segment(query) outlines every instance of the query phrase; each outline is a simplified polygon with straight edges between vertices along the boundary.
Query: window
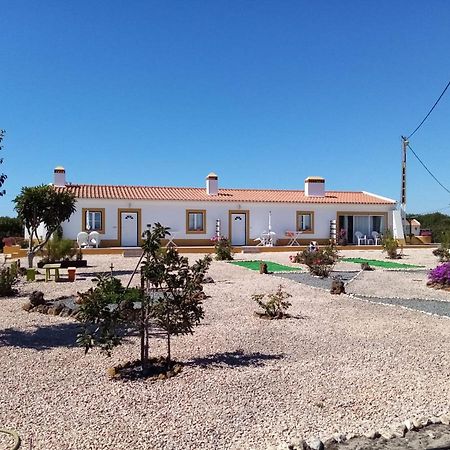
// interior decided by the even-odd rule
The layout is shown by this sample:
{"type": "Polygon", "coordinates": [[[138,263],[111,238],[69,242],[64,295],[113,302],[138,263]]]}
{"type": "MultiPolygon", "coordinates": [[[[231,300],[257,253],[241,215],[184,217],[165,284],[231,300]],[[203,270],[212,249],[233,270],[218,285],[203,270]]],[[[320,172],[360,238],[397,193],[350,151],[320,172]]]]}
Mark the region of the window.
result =
{"type": "Polygon", "coordinates": [[[93,209],[83,208],[82,212],[83,216],[83,220],[82,227],[83,231],[89,232],[92,231],[96,231],[100,233],[104,233],[105,213],[105,208],[99,208],[93,209]]]}
{"type": "Polygon", "coordinates": [[[313,233],[314,231],[314,213],[312,212],[302,211],[298,211],[297,214],[297,229],[298,231],[302,231],[305,233],[313,233]]]}
{"type": "Polygon", "coordinates": [[[206,211],[202,210],[186,210],[186,233],[206,233],[206,211]]]}

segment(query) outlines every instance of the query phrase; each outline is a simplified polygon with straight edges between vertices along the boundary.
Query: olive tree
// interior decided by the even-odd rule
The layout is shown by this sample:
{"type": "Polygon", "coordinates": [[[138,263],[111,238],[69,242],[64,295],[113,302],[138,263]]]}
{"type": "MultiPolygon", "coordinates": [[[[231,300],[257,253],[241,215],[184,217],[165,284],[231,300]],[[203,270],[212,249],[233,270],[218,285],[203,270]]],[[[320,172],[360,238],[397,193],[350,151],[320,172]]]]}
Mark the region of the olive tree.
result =
{"type": "Polygon", "coordinates": [[[76,201],[73,194],[65,190],[56,190],[52,185],[42,185],[34,187],[23,187],[20,194],[14,199],[15,207],[18,217],[24,225],[28,233],[28,258],[29,268],[33,267],[33,261],[36,253],[44,247],[54,233],[63,222],[69,219],[76,209],[75,205],[76,201]],[[38,232],[40,226],[44,226],[44,235],[40,236],[38,232]]]}

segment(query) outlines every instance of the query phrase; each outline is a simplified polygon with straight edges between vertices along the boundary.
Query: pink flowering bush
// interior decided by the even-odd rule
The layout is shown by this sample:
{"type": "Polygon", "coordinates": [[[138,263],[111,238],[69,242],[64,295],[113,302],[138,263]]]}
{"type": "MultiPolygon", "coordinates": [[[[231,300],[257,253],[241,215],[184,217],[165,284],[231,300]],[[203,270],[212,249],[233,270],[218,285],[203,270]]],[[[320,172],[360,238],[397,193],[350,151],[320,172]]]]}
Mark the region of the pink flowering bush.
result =
{"type": "Polygon", "coordinates": [[[450,287],[450,262],[446,262],[442,264],[431,270],[428,276],[429,278],[429,284],[434,285],[438,285],[442,287],[450,287]]]}

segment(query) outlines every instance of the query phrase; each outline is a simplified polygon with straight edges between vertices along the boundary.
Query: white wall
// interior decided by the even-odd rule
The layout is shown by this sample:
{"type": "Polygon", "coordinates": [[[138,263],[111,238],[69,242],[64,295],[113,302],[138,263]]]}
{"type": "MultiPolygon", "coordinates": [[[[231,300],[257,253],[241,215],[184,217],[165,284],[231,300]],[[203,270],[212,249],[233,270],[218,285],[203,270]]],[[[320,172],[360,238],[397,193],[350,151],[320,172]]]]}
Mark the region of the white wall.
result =
{"type": "MultiPolygon", "coordinates": [[[[296,211],[314,211],[314,234],[305,234],[306,239],[329,239],[329,232],[330,220],[336,219],[336,212],[386,212],[392,210],[394,206],[386,205],[356,205],[334,204],[302,204],[214,202],[146,201],[79,199],[76,204],[77,210],[68,222],[63,223],[64,236],[71,239],[76,239],[77,234],[81,231],[82,223],[81,208],[105,208],[105,234],[102,234],[102,239],[110,240],[118,238],[118,208],[136,208],[142,210],[141,227],[144,232],[146,225],[158,222],[165,226],[170,227],[176,239],[209,239],[214,236],[216,219],[221,219],[221,234],[228,237],[228,210],[250,210],[250,239],[256,238],[264,231],[268,231],[268,219],[269,211],[272,211],[272,231],[276,232],[279,238],[284,238],[286,230],[296,230],[296,211]],[[186,209],[199,209],[206,210],[206,234],[186,234],[186,209]]],[[[387,226],[392,229],[392,217],[390,213],[387,226]]]]}

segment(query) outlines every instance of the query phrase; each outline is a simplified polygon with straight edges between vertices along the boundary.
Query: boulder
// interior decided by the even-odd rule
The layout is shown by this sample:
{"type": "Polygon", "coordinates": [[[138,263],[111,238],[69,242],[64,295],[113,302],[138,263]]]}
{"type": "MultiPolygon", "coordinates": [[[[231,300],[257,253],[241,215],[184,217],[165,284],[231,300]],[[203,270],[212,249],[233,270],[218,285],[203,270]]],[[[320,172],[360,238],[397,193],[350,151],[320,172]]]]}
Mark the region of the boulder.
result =
{"type": "Polygon", "coordinates": [[[30,311],[33,306],[32,305],[30,302],[27,302],[22,305],[22,309],[28,312],[30,311]]]}
{"type": "Polygon", "coordinates": [[[44,297],[44,293],[40,291],[34,291],[30,294],[29,299],[29,300],[32,306],[34,307],[40,305],[42,305],[46,303],[44,297]]]}

